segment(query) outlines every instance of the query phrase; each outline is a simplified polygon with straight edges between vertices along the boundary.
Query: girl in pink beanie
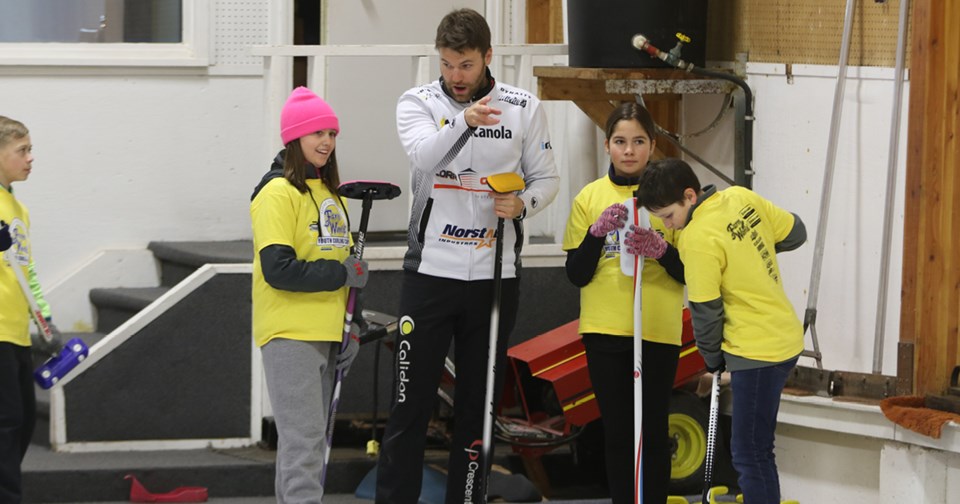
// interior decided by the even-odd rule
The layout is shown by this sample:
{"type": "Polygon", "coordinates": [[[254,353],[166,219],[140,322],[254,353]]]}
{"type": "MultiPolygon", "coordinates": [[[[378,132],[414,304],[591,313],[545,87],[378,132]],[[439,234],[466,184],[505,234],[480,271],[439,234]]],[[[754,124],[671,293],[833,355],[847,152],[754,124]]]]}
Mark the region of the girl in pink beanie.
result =
{"type": "MultiPolygon", "coordinates": [[[[321,478],[324,462],[326,421],[336,369],[347,370],[359,348],[358,339],[352,337],[346,350],[340,353],[348,288],[363,288],[367,279],[367,265],[351,254],[352,242],[345,204],[336,190],[340,183],[335,151],[339,123],[335,112],[324,100],[305,87],[294,89],[282,110],[280,123],[281,137],[285,146],[253,193],[250,209],[253,229],[254,257],[252,297],[253,303],[253,336],[261,351],[268,392],[278,433],[275,491],[278,503],[320,503],[323,493],[321,478]]],[[[352,332],[359,332],[355,324],[352,332]]]]}
{"type": "Polygon", "coordinates": [[[333,130],[334,134],[339,133],[339,124],[338,119],[334,111],[325,101],[310,90],[304,87],[298,87],[291,94],[285,104],[281,114],[281,138],[285,145],[297,139],[312,133],[324,130],[333,130]]]}

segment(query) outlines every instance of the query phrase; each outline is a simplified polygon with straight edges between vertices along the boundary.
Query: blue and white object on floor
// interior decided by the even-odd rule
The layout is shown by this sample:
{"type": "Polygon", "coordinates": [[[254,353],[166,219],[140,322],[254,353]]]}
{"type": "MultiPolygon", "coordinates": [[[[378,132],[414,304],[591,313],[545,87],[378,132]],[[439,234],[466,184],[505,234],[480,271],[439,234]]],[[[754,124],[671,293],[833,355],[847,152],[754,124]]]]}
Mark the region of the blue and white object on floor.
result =
{"type": "MultiPolygon", "coordinates": [[[[418,504],[444,504],[446,492],[446,474],[425,464],[423,468],[422,479],[421,492],[418,504]]],[[[355,496],[359,499],[374,500],[376,492],[377,467],[375,465],[363,479],[358,486],[355,492],[355,496]]]]}
{"type": "Polygon", "coordinates": [[[85,343],[79,338],[71,338],[64,346],[58,355],[49,359],[34,372],[34,378],[38,385],[44,389],[49,389],[86,358],[89,354],[89,350],[85,343]]]}

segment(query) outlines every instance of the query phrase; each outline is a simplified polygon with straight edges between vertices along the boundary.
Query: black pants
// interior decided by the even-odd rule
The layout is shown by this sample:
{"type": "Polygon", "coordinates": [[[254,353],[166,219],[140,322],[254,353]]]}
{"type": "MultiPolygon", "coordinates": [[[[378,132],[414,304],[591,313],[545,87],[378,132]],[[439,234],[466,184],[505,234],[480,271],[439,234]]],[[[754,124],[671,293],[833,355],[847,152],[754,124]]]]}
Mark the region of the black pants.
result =
{"type": "Polygon", "coordinates": [[[29,347],[23,347],[6,342],[0,342],[0,502],[7,504],[17,504],[21,502],[21,462],[27,451],[34,430],[36,400],[32,376],[33,366],[29,347]]]}
{"type": "MultiPolygon", "coordinates": [[[[394,402],[383,438],[378,466],[376,502],[382,504],[416,504],[420,497],[426,432],[437,398],[437,390],[450,344],[453,340],[456,375],[454,399],[454,432],[450,451],[446,495],[446,503],[478,502],[484,484],[482,464],[491,462],[481,460],[489,333],[493,281],[460,281],[404,272],[400,303],[401,328],[396,347],[395,378],[397,385],[394,402]]],[[[502,284],[499,324],[495,404],[499,403],[508,340],[515,323],[519,296],[518,279],[503,279],[502,284]]]]}
{"type": "MultiPolygon", "coordinates": [[[[634,441],[633,338],[595,334],[583,334],[583,341],[586,351],[589,374],[598,403],[605,432],[605,458],[609,489],[613,504],[634,504],[634,441]]],[[[644,504],[663,504],[668,497],[671,467],[671,452],[668,423],[670,398],[679,358],[680,346],[643,341],[643,490],[644,504]]]]}

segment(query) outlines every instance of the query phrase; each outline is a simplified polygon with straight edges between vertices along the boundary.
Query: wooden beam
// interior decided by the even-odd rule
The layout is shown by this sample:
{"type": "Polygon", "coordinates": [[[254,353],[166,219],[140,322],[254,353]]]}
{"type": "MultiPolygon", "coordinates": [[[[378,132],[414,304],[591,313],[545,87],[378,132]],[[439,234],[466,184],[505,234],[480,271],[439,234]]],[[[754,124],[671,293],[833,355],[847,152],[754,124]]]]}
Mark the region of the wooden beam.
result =
{"type": "Polygon", "coordinates": [[[633,94],[607,94],[604,80],[596,80],[565,78],[546,78],[538,76],[538,89],[539,97],[544,100],[595,101],[599,100],[630,101],[635,99],[633,94]]]}
{"type": "Polygon", "coordinates": [[[577,100],[573,102],[579,108],[603,131],[607,120],[610,114],[619,104],[619,102],[592,100],[577,100]]]}
{"type": "MultiPolygon", "coordinates": [[[[681,107],[680,108],[681,99],[679,95],[667,95],[665,96],[645,96],[644,99],[646,107],[657,125],[668,131],[676,133],[680,132],[682,126],[681,107]]],[[[680,150],[672,143],[663,138],[657,142],[656,149],[658,155],[653,156],[656,158],[670,157],[679,158],[682,154],[680,150]]]]}
{"type": "MultiPolygon", "coordinates": [[[[670,100],[658,99],[646,100],[646,105],[656,123],[669,131],[675,131],[679,128],[680,120],[680,114],[679,99],[670,100]]],[[[601,130],[605,132],[606,122],[610,114],[623,101],[577,100],[573,103],[590,118],[601,130]]],[[[679,157],[681,153],[678,148],[666,140],[661,138],[657,143],[654,159],[660,159],[666,157],[679,157]]],[[[632,97],[629,101],[633,101],[632,97]]]]}
{"type": "Polygon", "coordinates": [[[564,39],[562,16],[562,0],[527,0],[526,9],[526,44],[562,44],[564,39]]]}
{"type": "MultiPolygon", "coordinates": [[[[607,83],[611,81],[625,82],[650,80],[679,82],[683,81],[694,82],[695,76],[675,69],[611,69],[564,67],[534,67],[534,73],[538,82],[538,96],[544,100],[571,100],[603,131],[609,115],[620,103],[637,100],[634,94],[612,92],[608,91],[607,83]]],[[[681,95],[677,94],[644,95],[644,102],[654,120],[660,127],[672,132],[680,132],[682,118],[680,111],[681,95]]],[[[678,148],[664,139],[658,142],[655,158],[670,157],[678,157],[682,154],[678,148]]]]}
{"type": "MultiPolygon", "coordinates": [[[[956,174],[960,156],[960,103],[956,98],[960,77],[960,4],[939,0],[914,0],[909,108],[902,291],[900,336],[901,346],[914,345],[914,394],[943,394],[949,385],[950,372],[960,363],[960,314],[960,258],[957,238],[960,234],[960,177],[956,174]]],[[[909,372],[908,366],[901,361],[898,371],[909,372]]]]}

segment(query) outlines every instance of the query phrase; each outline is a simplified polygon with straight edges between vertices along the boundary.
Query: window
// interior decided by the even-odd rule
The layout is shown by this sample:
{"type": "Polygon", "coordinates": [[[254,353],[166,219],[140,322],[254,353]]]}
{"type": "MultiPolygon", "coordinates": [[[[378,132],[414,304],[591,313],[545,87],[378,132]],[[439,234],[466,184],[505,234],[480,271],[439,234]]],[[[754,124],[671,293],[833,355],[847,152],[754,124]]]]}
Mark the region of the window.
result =
{"type": "Polygon", "coordinates": [[[107,65],[124,66],[204,66],[208,64],[208,42],[211,1],[201,0],[0,0],[0,65],[45,65],[68,66],[107,65]]]}

